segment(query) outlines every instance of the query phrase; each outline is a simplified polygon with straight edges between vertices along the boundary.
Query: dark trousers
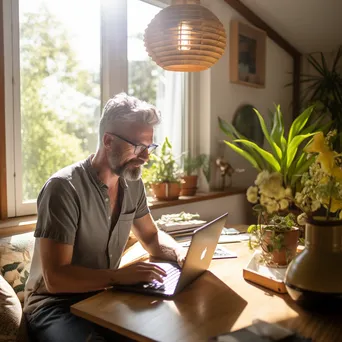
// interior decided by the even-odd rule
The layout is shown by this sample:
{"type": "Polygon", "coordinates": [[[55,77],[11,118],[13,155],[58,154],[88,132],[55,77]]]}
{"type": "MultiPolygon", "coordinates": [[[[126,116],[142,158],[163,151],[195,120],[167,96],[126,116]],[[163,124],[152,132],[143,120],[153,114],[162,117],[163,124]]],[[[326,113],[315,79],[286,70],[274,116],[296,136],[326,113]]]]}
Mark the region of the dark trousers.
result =
{"type": "Polygon", "coordinates": [[[74,304],[73,302],[69,303],[59,303],[55,305],[41,308],[32,314],[26,314],[29,329],[30,341],[35,342],[72,342],[115,341],[134,341],[130,339],[105,328],[99,326],[91,322],[76,316],[70,312],[70,305],[74,304]]]}

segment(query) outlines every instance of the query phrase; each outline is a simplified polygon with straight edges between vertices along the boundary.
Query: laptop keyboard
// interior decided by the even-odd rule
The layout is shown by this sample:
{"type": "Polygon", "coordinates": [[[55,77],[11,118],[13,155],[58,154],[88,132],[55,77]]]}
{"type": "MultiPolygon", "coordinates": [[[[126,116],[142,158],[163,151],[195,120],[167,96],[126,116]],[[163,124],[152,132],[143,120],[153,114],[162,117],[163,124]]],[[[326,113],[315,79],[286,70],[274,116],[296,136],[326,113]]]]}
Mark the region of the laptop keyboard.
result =
{"type": "Polygon", "coordinates": [[[169,267],[165,270],[167,274],[165,278],[163,279],[164,281],[165,282],[161,283],[156,280],[152,281],[151,283],[145,284],[142,286],[146,289],[153,289],[161,291],[171,290],[175,289],[179,279],[181,271],[180,269],[171,265],[167,265],[172,267],[169,267]]]}

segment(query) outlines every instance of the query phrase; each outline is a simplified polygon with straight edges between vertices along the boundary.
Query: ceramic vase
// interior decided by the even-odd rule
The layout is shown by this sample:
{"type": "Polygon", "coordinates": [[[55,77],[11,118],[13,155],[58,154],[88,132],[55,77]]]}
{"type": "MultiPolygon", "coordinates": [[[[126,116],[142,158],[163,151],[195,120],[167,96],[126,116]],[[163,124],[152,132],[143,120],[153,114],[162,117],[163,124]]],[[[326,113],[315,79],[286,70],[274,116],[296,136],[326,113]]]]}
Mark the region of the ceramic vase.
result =
{"type": "Polygon", "coordinates": [[[284,281],[288,292],[292,299],[304,306],[308,308],[315,308],[341,305],[342,293],[342,221],[311,221],[306,224],[305,245],[305,249],[292,260],[287,270],[284,281]]]}

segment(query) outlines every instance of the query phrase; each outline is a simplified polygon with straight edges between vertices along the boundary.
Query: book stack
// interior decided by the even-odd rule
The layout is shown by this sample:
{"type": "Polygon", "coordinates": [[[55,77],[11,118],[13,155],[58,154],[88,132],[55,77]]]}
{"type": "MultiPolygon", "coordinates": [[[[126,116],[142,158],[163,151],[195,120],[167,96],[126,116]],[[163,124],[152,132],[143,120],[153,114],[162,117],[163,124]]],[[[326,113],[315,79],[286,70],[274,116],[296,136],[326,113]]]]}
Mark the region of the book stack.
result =
{"type": "Polygon", "coordinates": [[[200,220],[199,214],[194,214],[181,212],[176,214],[170,214],[162,215],[160,219],[156,221],[158,228],[164,231],[173,236],[178,236],[191,235],[195,229],[200,227],[204,225],[208,221],[200,220]]]}

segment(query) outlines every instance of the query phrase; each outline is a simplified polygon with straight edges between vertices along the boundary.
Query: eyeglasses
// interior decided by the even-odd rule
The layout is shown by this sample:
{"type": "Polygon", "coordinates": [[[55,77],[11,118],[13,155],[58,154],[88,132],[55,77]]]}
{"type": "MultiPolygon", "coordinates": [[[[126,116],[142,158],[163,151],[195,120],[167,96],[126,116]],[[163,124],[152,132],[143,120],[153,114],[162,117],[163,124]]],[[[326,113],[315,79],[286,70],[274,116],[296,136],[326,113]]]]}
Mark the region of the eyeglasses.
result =
{"type": "Polygon", "coordinates": [[[135,144],[128,140],[116,134],[110,132],[106,132],[106,133],[116,137],[128,143],[133,146],[134,146],[134,154],[137,155],[141,154],[147,150],[148,150],[148,154],[150,154],[154,152],[158,146],[158,144],[152,144],[147,146],[142,144],[135,144]]]}

